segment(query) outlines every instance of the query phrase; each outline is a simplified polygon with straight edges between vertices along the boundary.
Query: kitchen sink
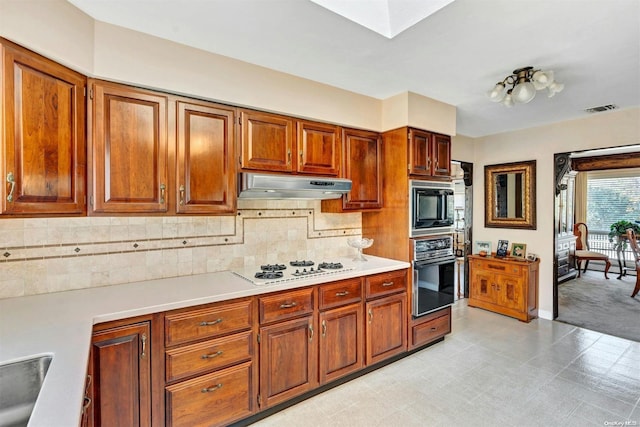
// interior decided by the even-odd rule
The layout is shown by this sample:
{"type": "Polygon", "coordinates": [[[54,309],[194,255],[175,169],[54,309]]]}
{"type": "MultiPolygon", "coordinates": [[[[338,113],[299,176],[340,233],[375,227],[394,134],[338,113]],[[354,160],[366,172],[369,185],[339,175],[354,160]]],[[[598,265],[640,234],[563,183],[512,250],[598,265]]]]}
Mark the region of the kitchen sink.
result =
{"type": "Polygon", "coordinates": [[[43,383],[52,359],[51,355],[44,355],[24,360],[0,365],[0,427],[15,427],[27,425],[38,395],[43,383]]]}

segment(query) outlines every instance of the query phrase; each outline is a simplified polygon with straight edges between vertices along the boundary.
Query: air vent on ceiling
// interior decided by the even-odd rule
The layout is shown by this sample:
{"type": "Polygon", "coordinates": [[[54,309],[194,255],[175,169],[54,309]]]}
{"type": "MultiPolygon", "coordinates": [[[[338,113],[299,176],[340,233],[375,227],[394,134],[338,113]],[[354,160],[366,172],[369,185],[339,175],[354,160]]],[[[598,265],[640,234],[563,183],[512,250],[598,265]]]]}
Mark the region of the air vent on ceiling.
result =
{"type": "Polygon", "coordinates": [[[618,108],[617,106],[613,104],[608,104],[610,105],[606,105],[585,109],[584,111],[588,113],[595,113],[602,112],[610,110],[613,110],[618,108]]]}

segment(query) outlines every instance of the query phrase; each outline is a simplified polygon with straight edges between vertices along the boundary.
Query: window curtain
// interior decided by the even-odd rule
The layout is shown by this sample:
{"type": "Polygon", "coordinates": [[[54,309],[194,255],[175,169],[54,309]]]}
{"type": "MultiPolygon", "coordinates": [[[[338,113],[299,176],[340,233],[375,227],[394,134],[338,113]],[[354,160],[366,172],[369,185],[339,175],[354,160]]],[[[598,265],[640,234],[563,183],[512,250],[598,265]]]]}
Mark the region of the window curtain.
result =
{"type": "Polygon", "coordinates": [[[575,223],[579,223],[581,222],[586,223],[587,217],[587,172],[578,172],[575,179],[575,192],[574,207],[575,223]]]}

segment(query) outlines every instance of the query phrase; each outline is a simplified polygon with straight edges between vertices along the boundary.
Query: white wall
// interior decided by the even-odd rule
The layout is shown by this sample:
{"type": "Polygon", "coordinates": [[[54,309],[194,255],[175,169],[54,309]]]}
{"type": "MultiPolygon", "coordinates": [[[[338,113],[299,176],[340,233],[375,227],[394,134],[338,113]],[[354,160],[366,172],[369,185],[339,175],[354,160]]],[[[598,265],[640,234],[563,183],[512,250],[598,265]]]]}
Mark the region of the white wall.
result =
{"type": "Polygon", "coordinates": [[[541,317],[551,319],[553,307],[553,259],[554,230],[553,226],[554,206],[554,154],[558,153],[635,144],[640,143],[640,109],[635,108],[619,111],[615,111],[541,127],[489,136],[476,139],[473,144],[474,162],[474,186],[473,190],[474,204],[474,239],[492,241],[495,247],[499,238],[527,244],[527,251],[536,253],[541,257],[540,272],[539,305],[541,317]],[[537,160],[537,230],[496,229],[484,227],[484,165],[495,164],[528,160],[537,160]]]}

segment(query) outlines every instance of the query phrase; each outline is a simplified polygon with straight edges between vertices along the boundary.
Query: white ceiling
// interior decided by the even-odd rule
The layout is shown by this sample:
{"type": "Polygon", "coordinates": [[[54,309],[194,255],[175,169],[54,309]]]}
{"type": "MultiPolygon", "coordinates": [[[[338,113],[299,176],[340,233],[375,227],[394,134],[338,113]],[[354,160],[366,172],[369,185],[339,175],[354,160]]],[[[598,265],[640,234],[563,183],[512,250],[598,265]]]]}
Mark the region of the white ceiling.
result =
{"type": "MultiPolygon", "coordinates": [[[[340,16],[309,0],[67,0],[96,19],[245,61],[381,99],[409,91],[457,106],[457,134],[476,137],[587,116],[583,109],[614,103],[621,109],[640,106],[640,0],[457,0],[390,39],[340,16]],[[541,91],[531,103],[509,108],[488,101],[486,92],[515,69],[529,65],[555,71],[556,80],[565,84],[564,91],[550,99],[541,91]]],[[[394,0],[400,4],[422,2],[429,0],[394,0]]],[[[351,0],[366,8],[369,0],[351,0]]]]}

